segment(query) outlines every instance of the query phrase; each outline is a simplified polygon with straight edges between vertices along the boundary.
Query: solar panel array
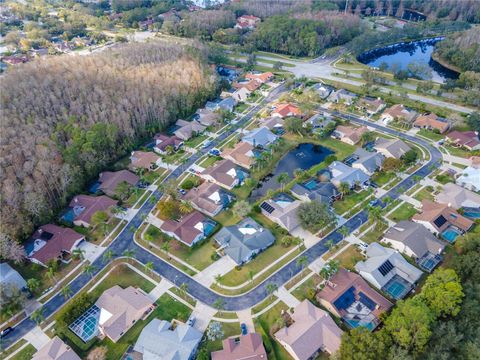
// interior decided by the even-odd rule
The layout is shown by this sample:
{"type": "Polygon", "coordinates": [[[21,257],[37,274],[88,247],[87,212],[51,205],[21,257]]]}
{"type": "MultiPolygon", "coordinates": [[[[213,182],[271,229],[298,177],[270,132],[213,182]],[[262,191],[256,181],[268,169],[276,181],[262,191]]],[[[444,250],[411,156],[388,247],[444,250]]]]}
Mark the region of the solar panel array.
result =
{"type": "Polygon", "coordinates": [[[270,214],[275,210],[271,205],[266,202],[263,202],[260,207],[268,213],[270,214]]]}
{"type": "Polygon", "coordinates": [[[433,221],[435,225],[439,228],[444,225],[447,221],[445,217],[442,215],[441,214],[438,218],[433,221]]]}
{"type": "Polygon", "coordinates": [[[390,261],[388,260],[384,262],[379,268],[380,273],[384,276],[385,276],[394,268],[390,261]]]}

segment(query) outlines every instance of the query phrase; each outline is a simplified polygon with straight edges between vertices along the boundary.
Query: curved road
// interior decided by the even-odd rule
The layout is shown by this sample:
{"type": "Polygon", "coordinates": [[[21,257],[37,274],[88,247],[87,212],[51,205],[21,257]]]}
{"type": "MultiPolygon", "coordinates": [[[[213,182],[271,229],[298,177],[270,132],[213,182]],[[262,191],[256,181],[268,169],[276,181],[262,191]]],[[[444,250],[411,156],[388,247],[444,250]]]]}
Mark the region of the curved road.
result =
{"type": "MultiPolygon", "coordinates": [[[[192,278],[134,243],[134,233],[141,225],[145,216],[151,211],[155,204],[147,200],[128,225],[108,247],[119,257],[126,249],[135,251],[135,258],[144,264],[150,261],[154,264],[154,270],[173,283],[177,284],[186,283],[191,296],[206,304],[211,305],[220,297],[223,301],[224,309],[233,311],[246,309],[258,303],[268,296],[266,285],[272,283],[280,286],[302,270],[296,263],[296,258],[249,292],[238,296],[223,296],[202,285],[192,278]]],[[[334,115],[349,121],[375,128],[380,131],[409,140],[422,146],[430,152],[430,159],[425,165],[395,186],[384,195],[395,199],[407,189],[414,185],[417,176],[424,177],[433,171],[442,159],[441,152],[426,141],[377,124],[371,123],[348,114],[332,112],[334,115]]],[[[326,243],[331,240],[336,244],[342,240],[342,236],[335,230],[314,246],[304,251],[302,255],[306,256],[309,262],[312,262],[328,250],[326,243]]],[[[14,331],[2,339],[2,348],[7,348],[22,337],[36,325],[31,319],[27,318],[15,327],[14,331]]],[[[279,87],[261,104],[257,105],[240,120],[237,125],[224,133],[214,141],[218,143],[230,135],[239,127],[251,119],[253,115],[266,102],[275,99],[283,89],[279,87]]],[[[63,306],[66,301],[60,293],[43,305],[43,312],[46,318],[54,313],[63,306]]],[[[368,220],[368,214],[364,209],[342,224],[352,232],[368,220]]],[[[167,179],[176,178],[209,149],[203,149],[191,156],[187,163],[178,168],[167,177],[167,179]]],[[[82,274],[71,282],[70,287],[74,295],[78,293],[91,279],[89,275],[82,274]]],[[[96,268],[95,274],[102,270],[107,264],[101,256],[93,264],[96,268]]],[[[152,195],[158,200],[161,196],[161,192],[157,191],[152,195]]]]}

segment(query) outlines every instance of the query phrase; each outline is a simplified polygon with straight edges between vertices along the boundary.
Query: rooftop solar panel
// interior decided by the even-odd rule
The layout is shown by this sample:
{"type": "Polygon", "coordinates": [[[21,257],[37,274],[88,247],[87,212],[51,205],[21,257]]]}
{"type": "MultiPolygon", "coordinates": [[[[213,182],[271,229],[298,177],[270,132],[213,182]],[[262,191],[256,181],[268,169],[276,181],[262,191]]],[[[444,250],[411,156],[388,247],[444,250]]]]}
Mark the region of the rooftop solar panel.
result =
{"type": "Polygon", "coordinates": [[[362,292],[359,292],[359,299],[362,304],[372,311],[375,309],[376,305],[376,303],[366,295],[362,292]]]}
{"type": "Polygon", "coordinates": [[[384,262],[379,268],[380,273],[384,276],[385,276],[394,268],[390,261],[388,260],[384,262]]]}
{"type": "Polygon", "coordinates": [[[444,225],[447,221],[445,217],[442,215],[440,215],[440,216],[432,222],[439,228],[444,225]]]}
{"type": "Polygon", "coordinates": [[[268,213],[271,214],[275,209],[269,204],[265,202],[263,202],[260,207],[268,213]]]}

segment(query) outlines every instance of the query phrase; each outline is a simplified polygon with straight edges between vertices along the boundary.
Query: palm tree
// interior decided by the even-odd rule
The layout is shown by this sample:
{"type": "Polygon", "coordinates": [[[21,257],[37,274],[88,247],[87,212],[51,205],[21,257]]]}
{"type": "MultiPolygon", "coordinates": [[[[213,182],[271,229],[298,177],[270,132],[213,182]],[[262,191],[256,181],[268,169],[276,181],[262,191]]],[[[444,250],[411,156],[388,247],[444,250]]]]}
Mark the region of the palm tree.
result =
{"type": "Polygon", "coordinates": [[[243,218],[247,216],[250,213],[251,209],[251,205],[245,200],[239,200],[233,205],[232,210],[234,214],[241,218],[243,218]]]}
{"type": "Polygon", "coordinates": [[[114,254],[113,250],[109,249],[103,254],[103,258],[105,262],[110,262],[114,256],[114,254]]]}
{"type": "Polygon", "coordinates": [[[330,240],[326,241],[325,245],[328,247],[329,251],[332,251],[335,245],[334,241],[332,239],[328,239],[330,240]]]}
{"type": "Polygon", "coordinates": [[[217,285],[219,285],[220,281],[221,283],[222,278],[223,278],[221,274],[216,274],[214,278],[217,285]]]}
{"type": "Polygon", "coordinates": [[[323,266],[319,274],[326,280],[328,281],[338,270],[339,266],[339,262],[334,260],[331,260],[323,266]]]}
{"type": "Polygon", "coordinates": [[[73,292],[68,284],[61,289],[61,293],[65,299],[66,300],[71,297],[71,296],[73,292]]]}
{"type": "Polygon", "coordinates": [[[296,264],[299,268],[300,266],[303,272],[304,268],[308,265],[308,258],[305,256],[301,256],[297,259],[296,264]]]}
{"type": "Polygon", "coordinates": [[[91,278],[93,278],[93,275],[96,269],[97,268],[93,265],[89,263],[84,266],[84,273],[88,275],[90,275],[91,278]]]}
{"type": "Polygon", "coordinates": [[[126,249],[123,253],[123,255],[124,257],[133,258],[135,254],[135,251],[132,249],[126,249]]]}
{"type": "Polygon", "coordinates": [[[179,288],[184,297],[188,296],[187,295],[188,289],[188,284],[184,283],[182,283],[179,288]]]}
{"type": "Polygon", "coordinates": [[[83,260],[84,258],[85,250],[78,248],[77,248],[72,251],[72,259],[73,257],[76,261],[78,259],[83,260]]]}
{"type": "Polygon", "coordinates": [[[145,271],[149,273],[153,272],[154,266],[153,262],[149,261],[150,262],[147,262],[144,266],[145,271]]]}
{"type": "Polygon", "coordinates": [[[369,219],[372,223],[375,223],[375,229],[378,224],[378,221],[382,220],[382,212],[380,207],[376,206],[370,206],[367,208],[369,219]]]}
{"type": "Polygon", "coordinates": [[[253,282],[254,277],[254,273],[253,270],[249,270],[248,275],[251,282],[253,282]]]}
{"type": "Polygon", "coordinates": [[[44,321],[45,317],[43,311],[44,313],[44,311],[43,307],[40,307],[31,314],[30,318],[38,325],[42,322],[44,321]]]}
{"type": "Polygon", "coordinates": [[[33,293],[39,288],[41,284],[39,280],[35,278],[32,278],[27,280],[27,287],[30,292],[33,293]]]}
{"type": "Polygon", "coordinates": [[[274,292],[278,290],[278,286],[274,283],[270,283],[266,285],[266,289],[269,296],[273,297],[274,292]]]}
{"type": "Polygon", "coordinates": [[[350,193],[351,189],[349,184],[345,182],[341,182],[339,188],[341,195],[342,198],[350,193]]]}
{"type": "Polygon", "coordinates": [[[55,272],[56,272],[54,268],[53,267],[49,267],[46,274],[48,278],[49,278],[54,282],[56,283],[57,281],[56,282],[55,272]]]}
{"type": "Polygon", "coordinates": [[[346,226],[342,226],[338,231],[342,236],[342,240],[345,239],[346,236],[349,235],[350,231],[346,226]]]}
{"type": "Polygon", "coordinates": [[[161,250],[165,252],[165,253],[168,257],[170,260],[170,256],[169,252],[170,250],[170,246],[169,242],[164,242],[161,246],[161,250]]]}
{"type": "Polygon", "coordinates": [[[286,172],[282,172],[284,173],[279,174],[277,178],[277,182],[281,185],[281,189],[282,193],[284,191],[284,187],[286,183],[290,180],[290,176],[286,172]]]}
{"type": "Polygon", "coordinates": [[[224,308],[224,303],[222,299],[221,298],[217,298],[212,305],[213,305],[213,307],[217,309],[220,313],[224,308]]]}
{"type": "Polygon", "coordinates": [[[186,214],[190,213],[193,209],[193,206],[187,201],[182,201],[179,206],[179,209],[182,214],[186,214]]]}

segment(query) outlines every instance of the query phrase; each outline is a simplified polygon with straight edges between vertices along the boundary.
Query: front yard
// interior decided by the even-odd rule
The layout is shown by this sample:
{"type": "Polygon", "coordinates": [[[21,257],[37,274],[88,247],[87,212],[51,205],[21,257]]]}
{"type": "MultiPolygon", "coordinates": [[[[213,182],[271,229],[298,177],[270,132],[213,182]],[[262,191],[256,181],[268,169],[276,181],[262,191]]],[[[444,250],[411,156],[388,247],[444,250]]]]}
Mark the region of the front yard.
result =
{"type": "Polygon", "coordinates": [[[389,215],[388,216],[389,219],[395,222],[398,222],[403,220],[407,220],[411,219],[411,217],[417,213],[417,211],[411,204],[407,203],[403,203],[389,215]]]}
{"type": "Polygon", "coordinates": [[[343,199],[334,202],[333,207],[336,213],[340,215],[350,210],[355,206],[359,204],[363,201],[370,195],[371,195],[372,191],[370,190],[363,190],[359,192],[354,192],[343,197],[343,199]]]}
{"type": "Polygon", "coordinates": [[[191,148],[195,148],[208,138],[208,135],[198,135],[186,141],[185,141],[184,145],[187,147],[191,148]]]}
{"type": "Polygon", "coordinates": [[[351,245],[347,247],[344,251],[337,256],[334,260],[339,261],[340,268],[341,267],[345,268],[352,271],[353,271],[356,263],[362,260],[364,260],[364,257],[358,247],[352,244],[351,245]]]}

